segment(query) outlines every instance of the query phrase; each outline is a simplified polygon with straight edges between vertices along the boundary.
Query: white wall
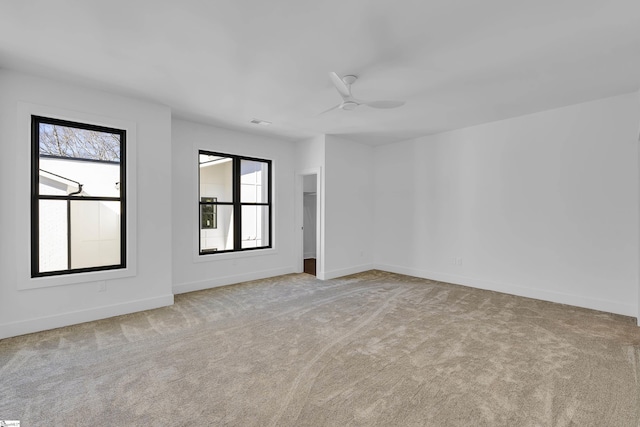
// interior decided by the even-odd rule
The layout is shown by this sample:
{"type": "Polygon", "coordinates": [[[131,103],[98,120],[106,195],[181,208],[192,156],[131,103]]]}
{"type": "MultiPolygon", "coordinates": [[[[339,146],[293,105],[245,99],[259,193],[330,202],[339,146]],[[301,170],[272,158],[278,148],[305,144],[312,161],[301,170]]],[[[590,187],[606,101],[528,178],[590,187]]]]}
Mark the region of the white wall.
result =
{"type": "Polygon", "coordinates": [[[374,151],[372,147],[335,136],[327,135],[325,154],[325,249],[324,278],[328,279],[371,269],[373,258],[372,250],[374,238],[374,187],[372,186],[374,175],[373,167],[374,151]]]}
{"type": "Polygon", "coordinates": [[[292,142],[228,130],[183,120],[173,119],[172,124],[172,156],[173,220],[171,224],[173,239],[173,291],[179,293],[202,289],[293,272],[295,260],[294,247],[294,182],[294,147],[292,142]],[[273,173],[274,221],[272,238],[275,248],[237,253],[214,254],[199,256],[197,244],[198,234],[198,159],[197,154],[199,149],[228,154],[242,155],[273,160],[273,173]]]}
{"type": "Polygon", "coordinates": [[[375,265],[381,269],[623,314],[636,316],[638,296],[638,130],[640,111],[637,92],[380,147],[375,150],[375,251],[375,265]]]}
{"type": "Polygon", "coordinates": [[[82,87],[0,70],[0,182],[17,184],[0,186],[0,338],[171,304],[175,293],[207,288],[298,271],[297,259],[302,253],[302,173],[319,173],[319,231],[318,278],[325,279],[376,268],[635,316],[638,308],[638,130],[640,107],[637,93],[624,95],[375,148],[330,135],[294,143],[173,119],[168,107],[82,87]],[[136,272],[128,277],[26,289],[19,284],[28,281],[29,179],[28,139],[20,129],[19,105],[26,103],[77,112],[79,117],[107,117],[136,124],[136,272]],[[197,149],[273,159],[274,219],[274,249],[241,253],[198,256],[197,149]]]}
{"type": "Polygon", "coordinates": [[[2,205],[0,211],[0,332],[0,338],[172,304],[171,283],[171,149],[170,110],[164,106],[73,85],[12,72],[0,69],[0,146],[2,151],[0,165],[0,198],[2,205]],[[26,119],[20,109],[25,104],[41,106],[46,110],[65,111],[65,115],[77,116],[79,121],[92,117],[133,123],[138,132],[132,136],[136,143],[137,161],[132,170],[137,179],[137,200],[136,259],[137,268],[134,275],[100,282],[91,281],[69,284],[65,278],[60,279],[58,285],[19,290],[22,284],[30,282],[28,269],[29,215],[28,183],[30,179],[29,138],[23,127],[26,119]],[[107,291],[98,292],[103,286],[107,291]]]}
{"type": "Polygon", "coordinates": [[[320,137],[311,138],[306,140],[300,141],[295,144],[295,158],[296,170],[300,171],[318,168],[324,168],[325,162],[325,136],[318,136],[320,137]]]}
{"type": "Polygon", "coordinates": [[[316,193],[317,191],[317,175],[306,175],[308,176],[304,176],[303,183],[303,189],[304,193],[316,193]]]}

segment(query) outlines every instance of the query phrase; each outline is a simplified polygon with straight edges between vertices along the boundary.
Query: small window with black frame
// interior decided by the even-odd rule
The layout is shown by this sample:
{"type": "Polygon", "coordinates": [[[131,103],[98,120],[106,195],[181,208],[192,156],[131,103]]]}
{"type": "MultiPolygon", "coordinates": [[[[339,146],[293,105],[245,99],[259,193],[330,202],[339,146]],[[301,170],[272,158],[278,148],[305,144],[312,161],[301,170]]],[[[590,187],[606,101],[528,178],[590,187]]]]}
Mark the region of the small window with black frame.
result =
{"type": "Polygon", "coordinates": [[[235,155],[218,153],[200,150],[198,155],[199,179],[198,201],[199,205],[199,255],[214,253],[242,251],[272,247],[272,210],[271,161],[267,160],[235,155]]]}

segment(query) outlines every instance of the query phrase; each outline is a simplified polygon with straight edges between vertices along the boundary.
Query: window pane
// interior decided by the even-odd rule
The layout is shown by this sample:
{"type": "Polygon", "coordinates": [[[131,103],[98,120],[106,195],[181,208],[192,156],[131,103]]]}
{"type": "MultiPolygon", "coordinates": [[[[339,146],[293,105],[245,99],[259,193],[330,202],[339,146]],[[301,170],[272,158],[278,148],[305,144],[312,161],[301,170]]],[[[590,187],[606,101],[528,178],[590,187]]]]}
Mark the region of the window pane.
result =
{"type": "Polygon", "coordinates": [[[64,270],[68,269],[67,208],[67,201],[62,200],[39,200],[39,272],[46,272],[64,270]]]}
{"type": "MultiPolygon", "coordinates": [[[[216,228],[203,228],[201,220],[200,237],[201,252],[215,251],[234,250],[234,231],[233,206],[229,205],[213,205],[216,209],[216,228]]],[[[200,205],[203,206],[212,206],[210,205],[200,205]]]]}
{"type": "Polygon", "coordinates": [[[240,165],[241,177],[240,175],[241,189],[241,202],[248,203],[268,203],[268,170],[269,164],[265,162],[249,160],[241,160],[240,165]]]}
{"type": "Polygon", "coordinates": [[[105,161],[120,163],[120,158],[121,144],[120,135],[116,133],[104,132],[73,127],[46,123],[39,123],[39,150],[40,156],[48,156],[88,160],[105,161]]]}
{"type": "Polygon", "coordinates": [[[269,246],[269,210],[268,206],[246,206],[246,205],[242,207],[242,222],[241,226],[242,234],[241,240],[242,248],[247,248],[269,246]]]}
{"type": "Polygon", "coordinates": [[[233,189],[233,182],[232,178],[233,168],[233,163],[231,158],[212,155],[199,154],[199,171],[200,197],[215,198],[220,202],[233,202],[233,197],[232,193],[233,189]]]}
{"type": "Polygon", "coordinates": [[[70,235],[71,245],[71,269],[116,265],[120,264],[121,247],[120,242],[121,233],[120,220],[121,202],[76,200],[71,202],[71,231],[70,235]]]}
{"type": "Polygon", "coordinates": [[[104,132],[39,122],[39,195],[67,195],[72,194],[80,196],[115,197],[120,197],[120,176],[121,136],[116,133],[104,132]]]}
{"type": "Polygon", "coordinates": [[[40,165],[39,176],[39,195],[68,195],[104,197],[120,197],[120,164],[80,160],[79,159],[51,158],[41,157],[39,161],[40,165]]]}
{"type": "Polygon", "coordinates": [[[200,204],[201,225],[201,229],[217,229],[217,213],[218,205],[212,203],[217,201],[217,198],[207,198],[203,197],[200,201],[208,204],[200,204]]]}

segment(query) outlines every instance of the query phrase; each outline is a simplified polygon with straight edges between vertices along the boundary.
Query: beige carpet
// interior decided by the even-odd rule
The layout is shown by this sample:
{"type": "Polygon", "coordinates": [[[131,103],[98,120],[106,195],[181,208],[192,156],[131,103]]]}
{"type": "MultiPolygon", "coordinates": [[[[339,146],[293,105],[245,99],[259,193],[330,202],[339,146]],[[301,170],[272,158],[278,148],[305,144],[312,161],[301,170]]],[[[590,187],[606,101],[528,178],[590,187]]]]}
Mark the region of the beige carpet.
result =
{"type": "Polygon", "coordinates": [[[268,426],[638,426],[640,397],[638,378],[640,331],[635,325],[636,319],[376,271],[323,282],[307,274],[290,275],[177,296],[175,306],[0,341],[0,419],[20,419],[23,426],[209,426],[213,425],[268,426]]]}

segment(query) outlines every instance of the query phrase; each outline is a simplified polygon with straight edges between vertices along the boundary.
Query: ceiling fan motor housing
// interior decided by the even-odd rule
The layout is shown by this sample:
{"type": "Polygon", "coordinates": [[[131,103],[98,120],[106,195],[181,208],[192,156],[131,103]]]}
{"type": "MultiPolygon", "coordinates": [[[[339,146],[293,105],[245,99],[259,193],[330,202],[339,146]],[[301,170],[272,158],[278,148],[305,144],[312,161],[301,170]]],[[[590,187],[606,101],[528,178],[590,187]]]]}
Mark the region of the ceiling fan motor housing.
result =
{"type": "Polygon", "coordinates": [[[357,79],[357,76],[353,75],[344,75],[342,79],[345,84],[350,85],[354,83],[357,79]]]}
{"type": "Polygon", "coordinates": [[[355,110],[358,106],[363,105],[378,109],[383,109],[396,108],[404,105],[404,102],[398,101],[365,101],[354,98],[351,92],[351,85],[357,80],[357,76],[353,75],[347,75],[340,77],[336,72],[330,72],[329,77],[342,99],[341,103],[321,113],[323,114],[336,109],[347,111],[355,110]]]}
{"type": "Polygon", "coordinates": [[[348,110],[346,111],[354,110],[359,104],[355,102],[351,101],[346,101],[342,103],[340,107],[343,110],[348,110]]]}

